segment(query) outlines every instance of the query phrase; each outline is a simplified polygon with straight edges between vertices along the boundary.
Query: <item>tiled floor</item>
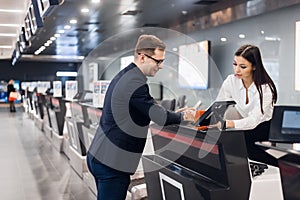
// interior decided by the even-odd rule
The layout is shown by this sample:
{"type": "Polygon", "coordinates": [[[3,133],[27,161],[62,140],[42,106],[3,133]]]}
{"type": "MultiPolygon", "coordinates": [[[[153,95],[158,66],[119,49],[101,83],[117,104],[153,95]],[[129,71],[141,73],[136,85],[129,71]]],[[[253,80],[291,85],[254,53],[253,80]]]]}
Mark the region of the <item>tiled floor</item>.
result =
{"type": "Polygon", "coordinates": [[[0,167],[0,199],[7,200],[70,200],[96,200],[95,196],[79,176],[74,171],[70,166],[68,159],[64,155],[56,150],[47,139],[42,131],[35,126],[33,120],[29,119],[28,115],[18,108],[16,113],[10,113],[6,107],[0,106],[0,158],[1,162],[0,167]]]}

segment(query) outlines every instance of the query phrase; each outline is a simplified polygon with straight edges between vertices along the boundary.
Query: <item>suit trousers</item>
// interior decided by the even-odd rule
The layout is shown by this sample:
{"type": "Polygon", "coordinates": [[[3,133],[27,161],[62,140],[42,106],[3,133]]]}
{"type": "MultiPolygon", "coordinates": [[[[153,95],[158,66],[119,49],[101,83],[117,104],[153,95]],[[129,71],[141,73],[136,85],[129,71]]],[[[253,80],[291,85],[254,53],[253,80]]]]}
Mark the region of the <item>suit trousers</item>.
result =
{"type": "Polygon", "coordinates": [[[94,176],[97,188],[97,200],[125,200],[127,193],[128,187],[130,183],[130,175],[131,174],[116,170],[105,165],[100,162],[96,159],[89,153],[87,153],[87,164],[89,169],[93,176],[94,176]]]}

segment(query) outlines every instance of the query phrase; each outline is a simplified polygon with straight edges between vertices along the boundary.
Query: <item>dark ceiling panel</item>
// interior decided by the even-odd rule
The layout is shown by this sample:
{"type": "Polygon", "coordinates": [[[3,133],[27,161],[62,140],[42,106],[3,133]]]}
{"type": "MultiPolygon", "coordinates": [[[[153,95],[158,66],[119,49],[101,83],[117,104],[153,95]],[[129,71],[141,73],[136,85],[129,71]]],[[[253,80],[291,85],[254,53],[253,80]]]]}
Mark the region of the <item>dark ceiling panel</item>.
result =
{"type": "MultiPolygon", "coordinates": [[[[31,46],[23,53],[32,55],[37,50],[60,30],[63,30],[65,25],[71,25],[71,29],[67,30],[43,51],[39,55],[63,55],[86,56],[103,41],[112,35],[135,28],[154,26],[157,27],[171,28],[187,22],[191,22],[202,25],[201,17],[210,15],[211,13],[244,3],[243,8],[247,8],[246,0],[167,0],[103,0],[98,4],[93,4],[89,1],[75,0],[64,0],[63,3],[55,8],[52,14],[44,19],[44,27],[38,30],[36,34],[31,40],[31,46]],[[90,12],[83,14],[80,10],[85,7],[88,8],[90,12]],[[77,25],[70,24],[69,22],[72,18],[77,19],[77,25]],[[133,14],[131,15],[123,15],[122,13],[133,14]]],[[[212,22],[205,19],[208,24],[205,24],[205,27],[214,26],[212,22]]],[[[261,0],[266,2],[271,0],[261,0]]],[[[229,19],[234,20],[234,18],[229,19]]]]}

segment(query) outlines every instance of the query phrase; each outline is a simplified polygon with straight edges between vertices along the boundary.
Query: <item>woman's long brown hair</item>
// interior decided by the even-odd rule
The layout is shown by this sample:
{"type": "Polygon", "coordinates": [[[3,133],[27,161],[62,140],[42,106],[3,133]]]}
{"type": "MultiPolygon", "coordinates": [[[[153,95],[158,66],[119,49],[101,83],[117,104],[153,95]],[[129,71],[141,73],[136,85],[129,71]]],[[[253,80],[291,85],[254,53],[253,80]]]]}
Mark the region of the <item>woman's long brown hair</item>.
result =
{"type": "Polygon", "coordinates": [[[255,66],[255,70],[253,72],[253,79],[257,89],[259,93],[260,101],[261,111],[264,115],[263,104],[263,98],[262,89],[261,85],[266,84],[268,84],[270,88],[273,95],[272,99],[272,103],[275,104],[277,100],[277,91],[274,83],[268,74],[262,62],[261,54],[259,48],[253,45],[243,45],[235,52],[235,56],[241,56],[251,63],[254,68],[255,66]]]}

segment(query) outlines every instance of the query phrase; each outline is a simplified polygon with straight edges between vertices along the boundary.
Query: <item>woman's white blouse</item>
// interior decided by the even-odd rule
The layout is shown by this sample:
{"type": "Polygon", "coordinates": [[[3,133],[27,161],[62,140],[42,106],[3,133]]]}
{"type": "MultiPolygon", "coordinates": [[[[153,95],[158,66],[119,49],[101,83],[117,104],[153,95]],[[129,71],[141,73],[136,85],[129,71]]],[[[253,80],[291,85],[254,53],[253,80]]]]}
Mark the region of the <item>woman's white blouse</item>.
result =
{"type": "Polygon", "coordinates": [[[253,129],[259,124],[272,118],[273,110],[272,98],[273,96],[270,88],[268,84],[262,85],[263,103],[263,108],[264,114],[262,114],[260,104],[259,93],[253,81],[248,90],[248,98],[249,102],[246,105],[246,89],[243,84],[242,80],[237,78],[233,75],[229,75],[225,80],[220,90],[218,95],[217,100],[233,100],[236,102],[236,106],[235,106],[237,110],[243,118],[242,119],[234,120],[235,128],[240,129],[253,129]]]}

